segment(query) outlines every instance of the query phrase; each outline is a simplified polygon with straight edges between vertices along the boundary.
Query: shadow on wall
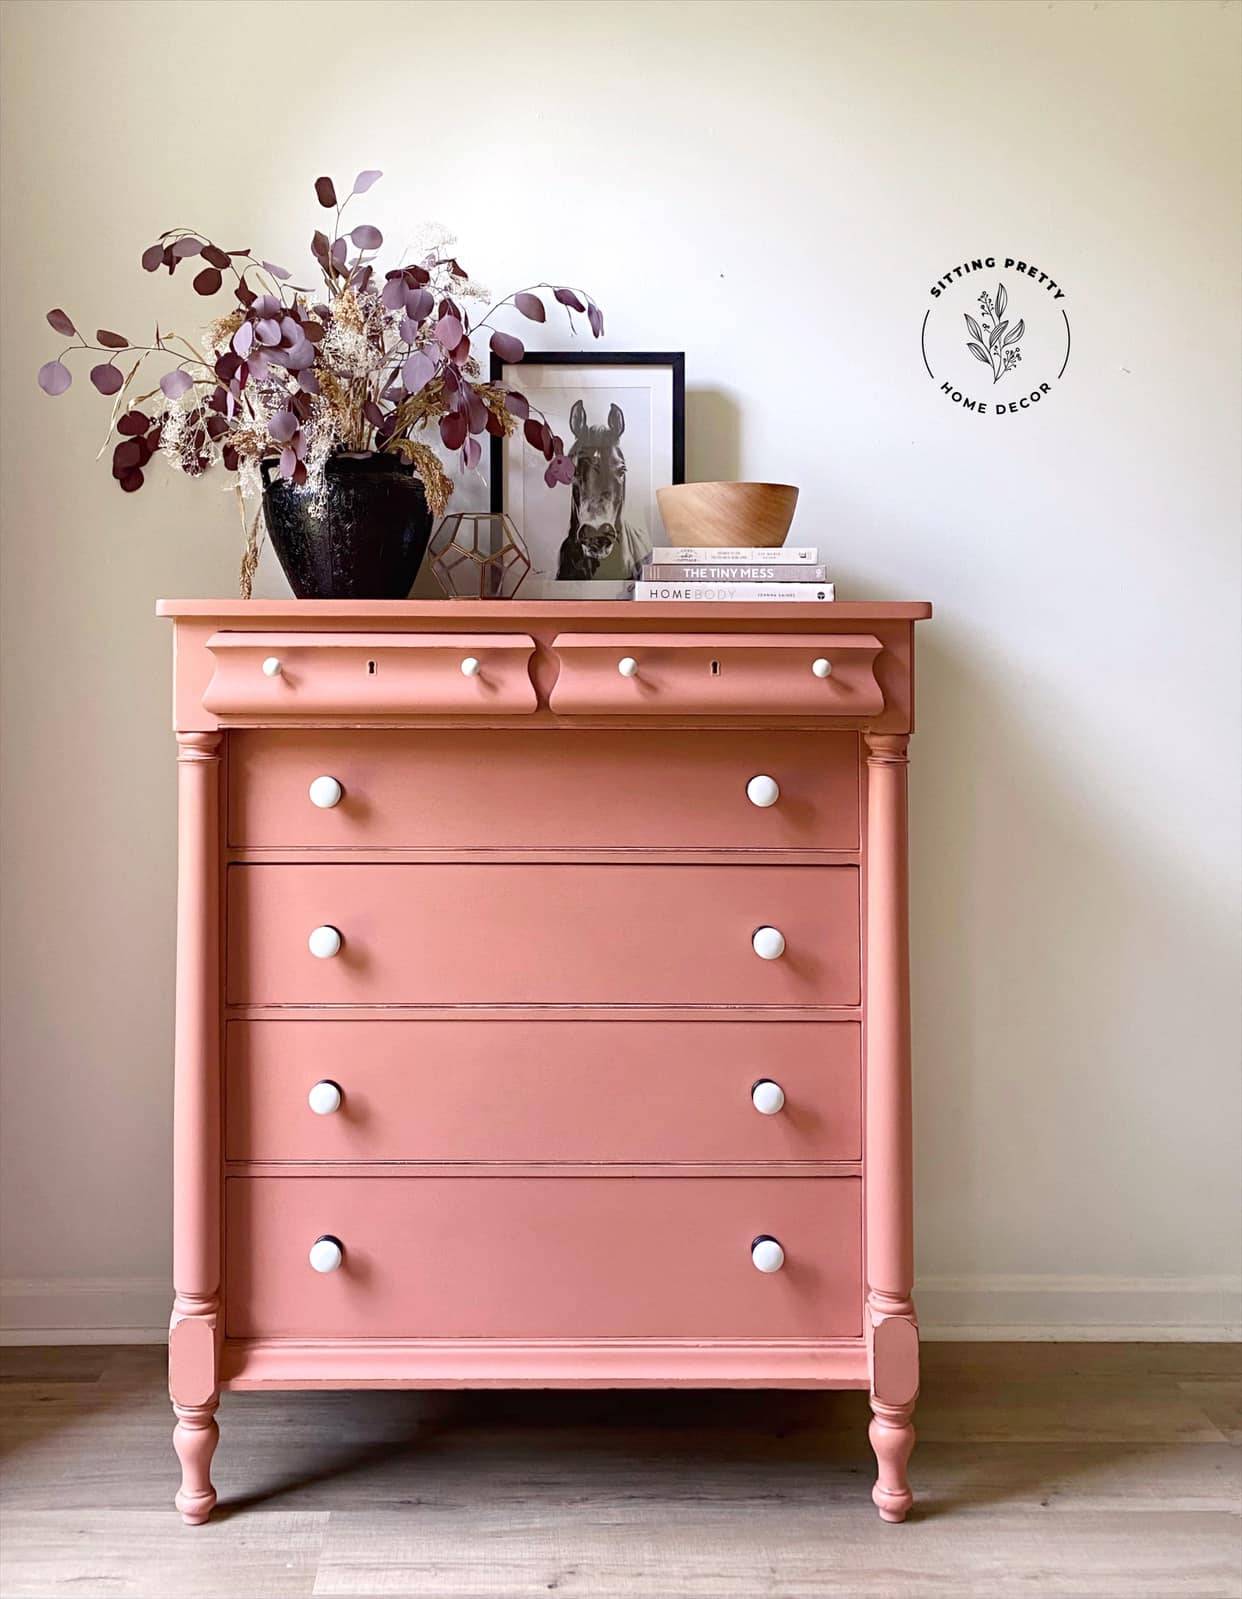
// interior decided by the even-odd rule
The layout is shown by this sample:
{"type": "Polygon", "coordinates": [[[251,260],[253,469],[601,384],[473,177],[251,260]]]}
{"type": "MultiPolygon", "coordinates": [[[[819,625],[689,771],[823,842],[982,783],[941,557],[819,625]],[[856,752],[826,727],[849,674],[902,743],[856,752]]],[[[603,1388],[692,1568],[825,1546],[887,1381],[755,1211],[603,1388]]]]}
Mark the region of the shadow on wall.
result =
{"type": "MultiPolygon", "coordinates": [[[[1232,993],[1234,924],[1226,896],[1215,896],[1178,855],[1179,836],[1123,789],[1096,792],[1075,781],[1074,736],[1091,737],[1082,707],[1059,696],[1046,680],[1014,684],[1014,662],[970,653],[943,615],[917,632],[917,731],[911,745],[912,929],[916,1118],[921,1272],[1004,1273],[1020,1260],[1023,1272],[1123,1272],[1143,1234],[1148,1260],[1164,1238],[1165,1272],[1193,1270],[1180,1257],[1188,1241],[1169,1231],[1164,1200],[1185,1159],[1193,1098],[1209,1091],[1211,1003],[1232,993]],[[1185,1006],[1169,1006],[1170,993],[1185,994],[1185,1006]]],[[[1202,1203],[1230,1205],[1229,1194],[1203,1192],[1202,1203]]]]}
{"type": "Polygon", "coordinates": [[[687,482],[736,481],[739,472],[741,423],[739,406],[731,395],[716,388],[687,388],[685,425],[686,447],[686,464],[685,477],[687,482]]]}

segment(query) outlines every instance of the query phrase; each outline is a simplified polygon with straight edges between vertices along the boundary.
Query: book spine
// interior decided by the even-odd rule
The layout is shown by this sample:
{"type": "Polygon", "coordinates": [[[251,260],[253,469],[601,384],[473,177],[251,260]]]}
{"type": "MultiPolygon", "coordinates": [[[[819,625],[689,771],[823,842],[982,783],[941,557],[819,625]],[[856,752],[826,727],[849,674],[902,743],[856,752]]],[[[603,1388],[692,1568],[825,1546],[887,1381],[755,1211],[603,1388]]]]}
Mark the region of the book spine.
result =
{"type": "Polygon", "coordinates": [[[819,551],[817,547],[782,546],[778,547],[726,547],[656,546],[647,558],[654,564],[669,563],[693,565],[746,564],[769,565],[778,563],[782,565],[816,565],[819,561],[819,551]]]}
{"type": "Polygon", "coordinates": [[[832,602],[835,596],[833,584],[791,583],[699,583],[638,581],[635,585],[635,600],[678,602],[685,601],[737,602],[744,601],[771,602],[777,601],[832,602]]]}
{"type": "Polygon", "coordinates": [[[764,565],[737,563],[704,564],[681,563],[652,563],[644,564],[641,575],[643,580],[655,582],[751,582],[780,583],[801,582],[821,584],[827,581],[827,567],[823,564],[808,564],[804,566],[781,564],[764,565]]]}

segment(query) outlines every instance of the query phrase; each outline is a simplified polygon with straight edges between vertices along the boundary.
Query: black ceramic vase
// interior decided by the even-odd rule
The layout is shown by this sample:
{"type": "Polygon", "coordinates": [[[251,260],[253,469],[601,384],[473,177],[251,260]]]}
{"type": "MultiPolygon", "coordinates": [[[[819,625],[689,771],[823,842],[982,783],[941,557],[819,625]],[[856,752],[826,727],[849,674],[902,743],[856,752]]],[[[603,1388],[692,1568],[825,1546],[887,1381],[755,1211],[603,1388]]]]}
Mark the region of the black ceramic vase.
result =
{"type": "Polygon", "coordinates": [[[331,457],[326,464],[324,493],[314,496],[279,477],[275,460],[262,462],[265,519],[271,542],[295,596],[301,599],[405,599],[411,590],[430,537],[433,519],[422,486],[411,467],[392,454],[331,457]]]}

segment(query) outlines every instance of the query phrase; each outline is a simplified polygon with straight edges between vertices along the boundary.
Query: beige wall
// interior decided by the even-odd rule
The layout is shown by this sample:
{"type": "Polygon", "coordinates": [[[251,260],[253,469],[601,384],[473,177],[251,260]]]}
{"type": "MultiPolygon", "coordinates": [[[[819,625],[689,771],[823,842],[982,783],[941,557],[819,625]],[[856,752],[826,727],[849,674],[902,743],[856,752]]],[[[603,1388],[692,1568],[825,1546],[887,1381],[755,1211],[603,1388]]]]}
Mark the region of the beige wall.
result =
{"type": "Polygon", "coordinates": [[[452,222],[474,273],[501,290],[550,274],[593,287],[607,311],[610,347],[687,351],[689,476],[786,478],[804,487],[796,534],[825,546],[843,597],[928,597],[913,783],[919,1226],[924,1315],[932,1326],[1158,1326],[1218,1330],[1238,1316],[1238,84],[1237,4],[472,4],[8,3],[3,7],[4,851],[3,1234],[8,1326],[158,1326],[166,1311],[174,853],[169,630],[151,614],[156,596],[232,594],[240,539],[230,495],[156,471],[140,495],[122,497],[96,460],[106,405],[84,382],[56,403],[36,391],[34,370],[56,351],[45,310],[144,335],[156,318],[185,330],[201,309],[185,286],[141,274],[137,255],[162,227],[188,224],[294,265],[317,223],[311,180],[377,164],[387,172],[362,212],[399,245],[422,218],[452,222]],[[916,339],[931,280],[966,255],[1013,248],[1052,266],[1070,293],[1076,350],[1063,384],[1039,412],[1001,424],[963,417],[927,381],[916,339]]]}

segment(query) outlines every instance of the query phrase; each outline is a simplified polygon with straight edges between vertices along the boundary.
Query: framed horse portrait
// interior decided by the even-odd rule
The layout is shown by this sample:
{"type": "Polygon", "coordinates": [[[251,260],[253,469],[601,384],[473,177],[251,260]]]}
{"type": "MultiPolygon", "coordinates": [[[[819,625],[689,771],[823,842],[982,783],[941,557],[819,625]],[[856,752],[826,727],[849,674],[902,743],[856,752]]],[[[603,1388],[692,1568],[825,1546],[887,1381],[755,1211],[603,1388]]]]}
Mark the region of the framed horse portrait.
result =
{"type": "Polygon", "coordinates": [[[562,444],[573,479],[549,472],[547,461],[519,435],[491,440],[491,510],[505,512],[514,520],[528,547],[532,567],[523,587],[523,597],[566,598],[631,598],[639,566],[654,545],[665,543],[655,490],[684,481],[684,355],[680,353],[528,353],[520,363],[508,364],[492,354],[490,378],[523,394],[536,424],[543,420],[562,444]]]}

